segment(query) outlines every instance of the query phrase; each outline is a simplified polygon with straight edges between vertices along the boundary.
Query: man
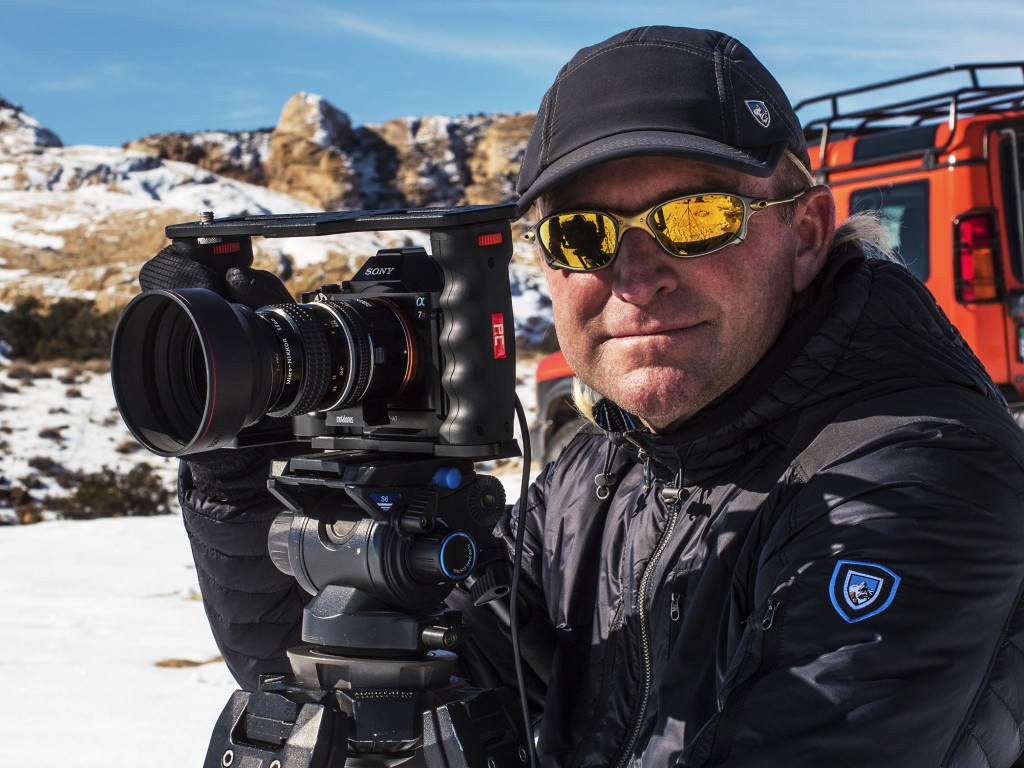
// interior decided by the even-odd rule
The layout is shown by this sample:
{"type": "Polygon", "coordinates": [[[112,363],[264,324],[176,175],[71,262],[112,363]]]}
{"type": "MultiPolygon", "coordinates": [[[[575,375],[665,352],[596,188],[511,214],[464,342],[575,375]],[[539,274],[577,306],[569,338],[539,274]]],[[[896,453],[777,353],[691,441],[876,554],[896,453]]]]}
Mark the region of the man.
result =
{"type": "MultiPolygon", "coordinates": [[[[542,766],[1009,766],[1018,758],[1024,698],[1024,516],[1024,440],[981,366],[920,284],[902,267],[875,254],[878,227],[860,221],[835,229],[832,195],[810,177],[802,131],[780,86],[744,46],[719,32],[650,26],[626,32],[578,53],[562,70],[541,106],[518,182],[523,212],[536,205],[535,237],[543,254],[560,344],[577,377],[580,408],[593,420],[545,470],[506,523],[508,539],[526,522],[527,658],[542,688],[538,749],[542,766]]],[[[235,468],[188,463],[183,469],[182,500],[215,630],[236,675],[249,686],[292,639],[295,598],[257,556],[260,527],[273,506],[245,479],[259,474],[240,458],[235,468]]],[[[468,654],[471,675],[505,674],[504,646],[483,612],[467,611],[477,630],[468,654]]]]}

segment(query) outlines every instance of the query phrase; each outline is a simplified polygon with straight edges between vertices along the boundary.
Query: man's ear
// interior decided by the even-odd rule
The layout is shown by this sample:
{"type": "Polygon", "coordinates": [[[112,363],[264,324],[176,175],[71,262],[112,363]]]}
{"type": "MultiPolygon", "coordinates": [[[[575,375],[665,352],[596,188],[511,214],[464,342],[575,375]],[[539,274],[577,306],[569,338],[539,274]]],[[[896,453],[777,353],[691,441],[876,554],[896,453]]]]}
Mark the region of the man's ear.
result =
{"type": "Polygon", "coordinates": [[[800,293],[808,287],[823,267],[832,243],[836,224],[835,219],[835,203],[830,187],[819,185],[808,190],[796,203],[797,208],[792,228],[798,239],[793,275],[794,283],[793,287],[794,293],[800,293]]]}

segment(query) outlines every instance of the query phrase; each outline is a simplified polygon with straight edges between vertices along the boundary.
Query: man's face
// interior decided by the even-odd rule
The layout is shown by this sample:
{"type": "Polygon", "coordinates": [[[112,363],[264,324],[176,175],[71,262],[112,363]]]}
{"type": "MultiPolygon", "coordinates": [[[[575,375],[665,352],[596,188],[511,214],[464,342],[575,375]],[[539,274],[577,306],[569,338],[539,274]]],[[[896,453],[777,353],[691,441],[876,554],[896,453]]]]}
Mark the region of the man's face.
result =
{"type": "MultiPolygon", "coordinates": [[[[739,381],[770,348],[788,316],[795,291],[806,287],[813,275],[797,264],[801,247],[795,230],[770,209],[749,218],[745,242],[702,257],[686,259],[671,256],[645,231],[634,229],[625,232],[614,263],[601,271],[586,273],[545,268],[560,347],[571,367],[584,382],[660,431],[679,425],[739,381]]],[[[593,208],[631,215],[679,195],[703,192],[727,192],[775,198],[770,180],[744,175],[702,163],[674,158],[654,157],[611,161],[564,183],[544,197],[542,214],[593,208]]]]}

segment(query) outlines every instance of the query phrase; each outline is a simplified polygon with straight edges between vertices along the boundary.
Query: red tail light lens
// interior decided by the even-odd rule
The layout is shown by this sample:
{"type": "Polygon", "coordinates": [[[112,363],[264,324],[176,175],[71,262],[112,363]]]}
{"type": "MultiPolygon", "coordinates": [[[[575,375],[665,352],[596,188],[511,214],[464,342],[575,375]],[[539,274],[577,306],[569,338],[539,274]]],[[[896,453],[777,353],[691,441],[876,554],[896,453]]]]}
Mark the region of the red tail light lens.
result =
{"type": "Polygon", "coordinates": [[[963,303],[974,303],[996,301],[1002,299],[1003,287],[993,214],[985,212],[965,215],[955,220],[955,233],[954,252],[957,268],[956,291],[957,300],[963,303]]]}

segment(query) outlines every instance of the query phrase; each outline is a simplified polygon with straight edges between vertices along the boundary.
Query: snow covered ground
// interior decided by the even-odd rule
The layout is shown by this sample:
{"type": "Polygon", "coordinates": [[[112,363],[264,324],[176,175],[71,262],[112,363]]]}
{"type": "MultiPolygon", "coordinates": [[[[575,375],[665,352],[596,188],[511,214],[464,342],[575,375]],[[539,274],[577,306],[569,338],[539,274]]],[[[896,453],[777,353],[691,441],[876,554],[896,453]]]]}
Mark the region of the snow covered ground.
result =
{"type": "Polygon", "coordinates": [[[205,618],[187,540],[178,515],[52,523],[0,528],[0,667],[5,683],[0,700],[0,721],[6,758],[11,765],[29,768],[114,768],[144,765],[156,768],[179,768],[202,765],[213,725],[235,685],[222,662],[202,663],[218,655],[205,618]]]}

